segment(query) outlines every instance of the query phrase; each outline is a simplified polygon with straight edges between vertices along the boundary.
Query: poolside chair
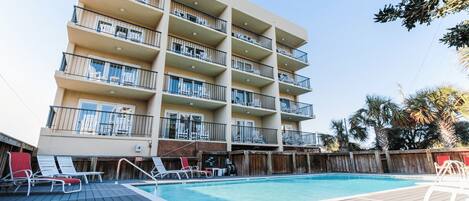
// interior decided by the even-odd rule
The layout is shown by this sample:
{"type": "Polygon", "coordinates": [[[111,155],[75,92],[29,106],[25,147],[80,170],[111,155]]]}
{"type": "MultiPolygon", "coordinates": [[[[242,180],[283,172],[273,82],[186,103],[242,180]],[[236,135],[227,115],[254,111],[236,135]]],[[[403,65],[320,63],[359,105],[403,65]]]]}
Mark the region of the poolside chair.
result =
{"type": "Polygon", "coordinates": [[[87,176],[98,176],[100,182],[102,182],[102,177],[101,175],[105,173],[101,172],[77,172],[75,168],[71,157],[69,156],[56,156],[57,161],[59,165],[60,170],[62,174],[69,175],[79,176],[83,177],[84,180],[87,185],[89,183],[88,180],[87,176]]]}
{"type": "Polygon", "coordinates": [[[151,175],[155,178],[159,176],[160,176],[162,180],[166,175],[168,175],[172,174],[177,175],[178,179],[181,180],[181,174],[183,174],[187,177],[185,178],[189,178],[189,177],[186,170],[166,170],[166,169],[160,157],[152,157],[152,159],[154,163],[155,166],[151,172],[151,175]]]}
{"type": "Polygon", "coordinates": [[[60,177],[50,176],[46,173],[41,172],[42,176],[38,176],[32,172],[31,163],[31,156],[29,153],[19,152],[8,152],[9,160],[9,165],[11,180],[16,187],[15,192],[20,188],[23,183],[27,183],[28,186],[27,191],[27,196],[29,196],[32,186],[37,183],[42,182],[51,182],[51,187],[50,192],[52,192],[55,184],[60,183],[62,187],[62,193],[71,193],[81,191],[81,180],[73,178],[60,177]],[[75,190],[65,191],[65,185],[71,185],[75,184],[79,185],[79,188],[75,190]]]}
{"type": "Polygon", "coordinates": [[[197,166],[190,166],[189,162],[187,157],[180,157],[182,169],[180,170],[189,171],[191,173],[191,177],[193,177],[193,173],[198,173],[199,175],[204,174],[206,178],[213,176],[211,171],[209,171],[199,170],[199,167],[197,166]]]}
{"type": "Polygon", "coordinates": [[[439,176],[441,171],[444,169],[444,165],[445,161],[450,160],[450,156],[448,155],[437,155],[436,160],[436,162],[434,164],[437,176],[439,176]]]}

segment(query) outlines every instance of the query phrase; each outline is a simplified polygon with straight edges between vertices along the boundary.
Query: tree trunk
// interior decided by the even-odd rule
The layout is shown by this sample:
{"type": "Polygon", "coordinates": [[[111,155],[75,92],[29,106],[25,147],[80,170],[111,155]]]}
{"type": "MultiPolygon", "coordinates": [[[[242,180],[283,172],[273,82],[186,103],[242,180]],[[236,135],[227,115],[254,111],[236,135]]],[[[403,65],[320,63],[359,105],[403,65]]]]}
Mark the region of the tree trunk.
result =
{"type": "Polygon", "coordinates": [[[383,128],[374,127],[375,135],[376,135],[376,139],[379,145],[383,151],[385,151],[389,150],[389,141],[387,133],[387,131],[383,128]]]}
{"type": "Polygon", "coordinates": [[[455,147],[457,142],[457,138],[455,134],[454,124],[451,122],[440,121],[437,123],[439,131],[440,136],[439,134],[440,139],[443,144],[445,148],[453,148],[455,147]]]}

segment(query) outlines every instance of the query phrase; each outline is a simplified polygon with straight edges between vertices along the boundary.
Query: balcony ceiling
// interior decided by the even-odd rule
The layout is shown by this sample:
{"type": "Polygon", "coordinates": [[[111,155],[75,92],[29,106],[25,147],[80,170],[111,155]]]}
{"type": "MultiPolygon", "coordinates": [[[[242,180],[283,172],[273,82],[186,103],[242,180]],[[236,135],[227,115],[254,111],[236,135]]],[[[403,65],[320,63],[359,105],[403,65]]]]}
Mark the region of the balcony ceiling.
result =
{"type": "Polygon", "coordinates": [[[265,31],[271,27],[271,25],[258,19],[248,15],[242,12],[235,9],[233,9],[232,16],[232,23],[237,26],[247,30],[251,31],[260,35],[264,33],[265,31]]]}
{"type": "Polygon", "coordinates": [[[306,42],[305,40],[291,34],[287,32],[280,29],[276,28],[276,38],[277,42],[281,43],[294,48],[297,48],[305,44],[306,42]]]}
{"type": "Polygon", "coordinates": [[[182,18],[171,15],[170,16],[169,29],[169,33],[191,40],[208,45],[214,47],[218,45],[225,37],[226,39],[226,34],[221,32],[192,22],[186,19],[182,19],[182,18]]]}
{"type": "Polygon", "coordinates": [[[218,1],[214,0],[175,0],[176,2],[181,3],[185,5],[206,13],[216,17],[220,16],[221,13],[225,10],[226,6],[226,5],[218,1]],[[197,2],[197,6],[196,4],[195,2],[197,2]]]}
{"type": "Polygon", "coordinates": [[[114,0],[110,1],[98,0],[80,0],[80,2],[84,3],[85,7],[113,16],[128,21],[144,26],[155,29],[163,14],[163,10],[135,1],[137,0],[114,0]],[[125,11],[121,11],[122,8],[125,11]]]}

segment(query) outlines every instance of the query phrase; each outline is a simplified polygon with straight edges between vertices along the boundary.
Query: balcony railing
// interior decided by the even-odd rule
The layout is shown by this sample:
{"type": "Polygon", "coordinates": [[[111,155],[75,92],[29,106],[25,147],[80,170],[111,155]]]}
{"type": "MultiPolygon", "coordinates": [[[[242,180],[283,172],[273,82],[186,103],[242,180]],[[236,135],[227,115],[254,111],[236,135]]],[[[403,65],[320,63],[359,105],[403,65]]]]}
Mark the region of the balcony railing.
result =
{"type": "Polygon", "coordinates": [[[105,60],[67,53],[63,53],[62,62],[59,71],[63,72],[67,75],[71,75],[83,78],[83,79],[103,83],[107,83],[115,85],[126,86],[147,89],[154,90],[156,89],[157,73],[153,71],[137,68],[114,62],[110,62],[105,60]]]}
{"type": "Polygon", "coordinates": [[[211,100],[226,101],[226,87],[204,82],[176,76],[165,74],[164,91],[173,94],[181,95],[211,100]]]}
{"type": "Polygon", "coordinates": [[[173,36],[168,36],[168,45],[167,49],[172,52],[190,57],[213,63],[225,66],[226,64],[226,53],[222,51],[211,48],[198,44],[173,36]]]}
{"type": "Polygon", "coordinates": [[[297,49],[278,43],[277,44],[277,52],[281,54],[298,60],[304,63],[308,63],[307,53],[297,49]]]}
{"type": "Polygon", "coordinates": [[[272,48],[272,40],[269,38],[255,33],[247,30],[237,26],[232,25],[232,36],[239,39],[252,44],[257,45],[264,48],[271,50],[272,48]]]}
{"type": "Polygon", "coordinates": [[[143,4],[163,10],[164,8],[164,0],[134,0],[140,3],[144,3],[143,4]]]}
{"type": "Polygon", "coordinates": [[[171,4],[170,13],[176,16],[187,20],[192,22],[209,28],[223,33],[226,33],[226,21],[218,18],[209,14],[203,12],[190,7],[183,4],[172,1],[171,0],[171,4]]]}
{"type": "Polygon", "coordinates": [[[75,134],[107,136],[134,137],[151,137],[151,132],[153,117],[145,115],[140,115],[123,112],[107,111],[85,109],[55,106],[51,106],[46,127],[56,131],[69,131],[75,134]]]}
{"type": "Polygon", "coordinates": [[[197,141],[226,141],[226,137],[225,132],[226,124],[215,123],[211,122],[207,122],[184,119],[169,118],[161,117],[161,130],[158,138],[167,139],[192,140],[197,141]]]}
{"type": "Polygon", "coordinates": [[[79,7],[75,6],[72,18],[72,22],[79,26],[96,31],[97,32],[113,36],[114,37],[123,39],[156,47],[160,47],[160,41],[161,33],[157,31],[128,22],[117,19],[94,11],[79,7]]]}
{"type": "Polygon", "coordinates": [[[269,78],[273,78],[273,67],[258,63],[254,61],[239,57],[233,55],[232,58],[232,68],[246,72],[258,75],[269,78]]]}
{"type": "Polygon", "coordinates": [[[321,141],[320,137],[317,133],[305,132],[294,130],[283,130],[282,133],[283,144],[285,145],[300,146],[319,146],[321,145],[321,141]]]}
{"type": "Polygon", "coordinates": [[[275,97],[246,91],[237,89],[232,89],[232,103],[235,104],[253,107],[263,108],[266,109],[275,110],[275,97]]]}
{"type": "Polygon", "coordinates": [[[280,101],[281,107],[281,111],[284,112],[298,115],[308,117],[313,117],[313,106],[310,104],[298,102],[296,102],[286,99],[281,98],[280,101]]]}
{"type": "Polygon", "coordinates": [[[277,129],[262,128],[246,126],[232,125],[232,142],[235,143],[256,144],[277,144],[277,129]]]}
{"type": "Polygon", "coordinates": [[[278,77],[279,77],[279,81],[291,84],[304,88],[311,89],[310,82],[310,78],[299,75],[285,71],[281,70],[279,70],[278,77]]]}

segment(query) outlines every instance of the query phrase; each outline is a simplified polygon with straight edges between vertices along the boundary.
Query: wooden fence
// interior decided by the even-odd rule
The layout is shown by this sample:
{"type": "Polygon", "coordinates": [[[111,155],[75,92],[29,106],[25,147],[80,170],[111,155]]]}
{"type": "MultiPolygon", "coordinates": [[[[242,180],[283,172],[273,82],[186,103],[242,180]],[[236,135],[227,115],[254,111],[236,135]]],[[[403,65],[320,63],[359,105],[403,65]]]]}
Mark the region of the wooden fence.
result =
{"type": "Polygon", "coordinates": [[[8,152],[19,151],[23,151],[31,153],[35,150],[35,147],[9,136],[5,134],[0,132],[0,178],[9,173],[8,162],[8,152]]]}
{"type": "MultiPolygon", "coordinates": [[[[196,165],[203,169],[207,167],[204,162],[209,158],[213,159],[216,167],[225,167],[226,158],[229,158],[235,165],[237,169],[237,175],[242,176],[255,176],[283,174],[321,173],[336,172],[359,173],[388,173],[411,174],[432,174],[435,172],[434,167],[434,162],[438,155],[449,155],[452,160],[457,160],[462,161],[464,156],[469,156],[469,148],[462,148],[460,149],[424,150],[394,151],[383,152],[379,151],[368,151],[337,153],[286,152],[266,151],[255,151],[241,150],[229,152],[198,152],[195,157],[189,157],[191,165],[196,165]]],[[[74,162],[78,171],[100,171],[105,172],[104,179],[116,179],[116,171],[118,158],[102,157],[74,157],[74,162]]],[[[128,164],[123,164],[120,179],[146,179],[144,175],[136,170],[128,164]]],[[[153,163],[150,157],[144,158],[139,157],[135,158],[128,158],[146,171],[151,171],[153,167],[153,163]]],[[[168,170],[181,168],[180,162],[178,157],[163,157],[163,163],[168,170]]]]}

